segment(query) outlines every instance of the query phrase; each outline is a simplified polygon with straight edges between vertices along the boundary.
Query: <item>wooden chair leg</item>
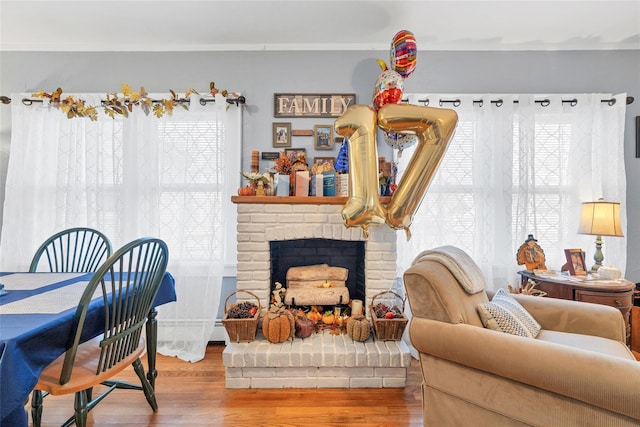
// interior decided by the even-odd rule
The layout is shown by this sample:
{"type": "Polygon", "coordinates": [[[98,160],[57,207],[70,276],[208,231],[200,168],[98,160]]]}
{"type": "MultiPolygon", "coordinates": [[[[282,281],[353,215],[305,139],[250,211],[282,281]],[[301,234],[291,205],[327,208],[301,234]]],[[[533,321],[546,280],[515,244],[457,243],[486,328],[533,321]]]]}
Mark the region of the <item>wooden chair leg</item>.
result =
{"type": "Polygon", "coordinates": [[[31,410],[32,422],[34,427],[40,427],[41,423],[42,412],[43,400],[42,391],[38,390],[34,390],[32,394],[31,405],[31,410]]]}
{"type": "Polygon", "coordinates": [[[138,376],[141,382],[144,393],[147,400],[153,411],[157,413],[158,407],[157,402],[155,396],[155,392],[149,381],[145,375],[144,368],[140,359],[136,359],[133,363],[133,367],[135,372],[138,376]]]}
{"type": "Polygon", "coordinates": [[[75,410],[75,420],[77,427],[86,427],[86,423],[88,411],[87,405],[88,403],[86,389],[75,394],[74,408],[75,410]]]}
{"type": "Polygon", "coordinates": [[[147,377],[152,387],[155,389],[155,380],[157,376],[156,364],[157,346],[157,315],[158,313],[156,309],[152,307],[149,311],[146,324],[147,352],[148,370],[147,377]]]}

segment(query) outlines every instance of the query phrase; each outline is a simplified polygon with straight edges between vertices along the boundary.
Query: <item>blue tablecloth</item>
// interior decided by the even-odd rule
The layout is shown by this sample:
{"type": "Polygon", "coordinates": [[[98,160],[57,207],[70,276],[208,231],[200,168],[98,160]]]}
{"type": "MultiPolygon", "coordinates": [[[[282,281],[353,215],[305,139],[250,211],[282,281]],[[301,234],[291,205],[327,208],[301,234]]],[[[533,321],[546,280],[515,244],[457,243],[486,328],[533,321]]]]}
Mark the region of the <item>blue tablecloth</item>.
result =
{"type": "MultiPolygon", "coordinates": [[[[0,426],[15,427],[28,425],[24,404],[37,381],[42,370],[65,351],[75,307],[57,313],[45,314],[7,314],[8,310],[3,311],[2,307],[10,303],[34,297],[44,293],[80,282],[86,282],[91,278],[92,272],[71,279],[55,280],[33,289],[16,290],[6,289],[7,293],[0,297],[0,426]]],[[[159,290],[154,302],[154,307],[176,300],[174,280],[170,273],[165,273],[159,290]]],[[[102,333],[103,325],[103,318],[95,314],[102,307],[97,307],[88,314],[83,333],[83,340],[88,340],[102,333]]],[[[2,277],[13,273],[0,273],[0,283],[2,283],[2,277]]],[[[35,275],[52,273],[28,273],[35,275]]]]}

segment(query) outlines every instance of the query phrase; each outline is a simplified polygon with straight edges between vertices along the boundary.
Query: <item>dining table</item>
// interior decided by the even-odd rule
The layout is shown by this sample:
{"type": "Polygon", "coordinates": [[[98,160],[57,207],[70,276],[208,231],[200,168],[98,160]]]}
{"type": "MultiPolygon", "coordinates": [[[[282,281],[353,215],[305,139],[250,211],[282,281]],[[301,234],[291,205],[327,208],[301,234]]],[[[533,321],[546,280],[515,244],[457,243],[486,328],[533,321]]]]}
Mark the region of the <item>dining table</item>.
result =
{"type": "MultiPolygon", "coordinates": [[[[43,369],[65,352],[75,312],[81,296],[93,273],[43,273],[0,272],[0,427],[15,427],[28,426],[28,418],[25,408],[25,404],[43,369]]],[[[175,282],[171,274],[166,271],[146,322],[148,378],[154,386],[157,373],[155,366],[157,343],[157,306],[176,301],[175,282]]],[[[103,332],[104,324],[102,313],[104,306],[100,297],[91,303],[83,331],[83,341],[94,338],[103,332]]]]}

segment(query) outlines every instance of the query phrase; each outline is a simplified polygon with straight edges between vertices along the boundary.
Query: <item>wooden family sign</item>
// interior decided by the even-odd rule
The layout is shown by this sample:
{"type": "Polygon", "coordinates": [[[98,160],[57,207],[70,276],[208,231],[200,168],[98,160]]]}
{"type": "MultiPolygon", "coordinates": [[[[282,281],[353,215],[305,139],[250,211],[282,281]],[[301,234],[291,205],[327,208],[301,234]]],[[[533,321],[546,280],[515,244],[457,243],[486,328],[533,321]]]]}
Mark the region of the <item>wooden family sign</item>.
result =
{"type": "Polygon", "coordinates": [[[278,118],[291,117],[340,117],[350,106],[355,105],[355,94],[274,94],[274,117],[278,118]]]}

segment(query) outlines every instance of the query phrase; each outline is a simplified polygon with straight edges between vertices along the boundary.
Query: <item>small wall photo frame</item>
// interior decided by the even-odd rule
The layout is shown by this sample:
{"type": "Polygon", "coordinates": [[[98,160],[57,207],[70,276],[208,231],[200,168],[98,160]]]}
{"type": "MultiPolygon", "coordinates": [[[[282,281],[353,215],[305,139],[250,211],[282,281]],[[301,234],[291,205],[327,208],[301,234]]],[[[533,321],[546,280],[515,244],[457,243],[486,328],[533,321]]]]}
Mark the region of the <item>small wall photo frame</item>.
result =
{"type": "Polygon", "coordinates": [[[572,249],[566,249],[564,250],[567,263],[566,265],[571,276],[583,276],[587,275],[587,271],[584,258],[584,254],[583,250],[578,248],[572,249]]]}
{"type": "Polygon", "coordinates": [[[335,157],[314,157],[313,162],[313,164],[322,164],[326,162],[328,162],[333,166],[335,166],[335,157]]]}
{"type": "Polygon", "coordinates": [[[301,153],[304,156],[306,160],[306,149],[304,148],[289,148],[284,150],[285,151],[285,155],[290,159],[292,163],[296,161],[301,153]]]}
{"type": "Polygon", "coordinates": [[[329,150],[333,149],[334,145],[333,126],[331,125],[314,125],[314,148],[317,150],[329,150]]]}
{"type": "Polygon", "coordinates": [[[291,130],[291,122],[273,123],[273,141],[272,146],[275,148],[282,148],[291,147],[291,139],[292,135],[291,130]]]}

